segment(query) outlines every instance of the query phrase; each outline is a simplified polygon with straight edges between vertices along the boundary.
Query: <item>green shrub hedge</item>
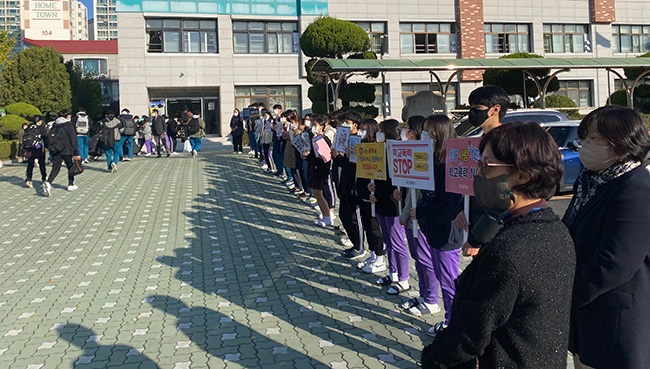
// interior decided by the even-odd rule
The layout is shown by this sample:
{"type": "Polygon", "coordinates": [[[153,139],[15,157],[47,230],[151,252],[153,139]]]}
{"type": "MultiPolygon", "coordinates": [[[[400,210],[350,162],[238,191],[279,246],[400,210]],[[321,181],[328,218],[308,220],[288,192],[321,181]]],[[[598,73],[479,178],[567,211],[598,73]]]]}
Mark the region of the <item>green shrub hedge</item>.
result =
{"type": "Polygon", "coordinates": [[[16,141],[4,141],[0,142],[0,159],[12,159],[16,157],[18,149],[18,142],[16,141]]]}
{"type": "Polygon", "coordinates": [[[0,134],[7,140],[16,140],[18,132],[22,129],[22,124],[28,124],[27,120],[17,115],[10,114],[0,117],[0,134]]]}
{"type": "Polygon", "coordinates": [[[5,106],[5,110],[7,114],[17,115],[26,119],[30,119],[36,115],[42,115],[41,111],[36,107],[30,104],[22,102],[18,102],[5,106]]]}

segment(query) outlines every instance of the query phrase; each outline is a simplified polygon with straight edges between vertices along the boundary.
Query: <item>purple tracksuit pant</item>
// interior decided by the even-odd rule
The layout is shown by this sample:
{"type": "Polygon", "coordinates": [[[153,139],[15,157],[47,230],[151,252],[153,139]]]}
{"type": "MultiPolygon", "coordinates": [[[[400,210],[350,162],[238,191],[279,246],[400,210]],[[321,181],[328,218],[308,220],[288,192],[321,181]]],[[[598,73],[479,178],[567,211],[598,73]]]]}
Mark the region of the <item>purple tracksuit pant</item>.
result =
{"type": "Polygon", "coordinates": [[[405,229],[410,252],[412,257],[415,261],[416,270],[418,275],[420,297],[428,304],[435,304],[438,300],[438,281],[433,264],[433,259],[431,249],[428,244],[424,233],[418,228],[418,238],[413,237],[412,223],[410,218],[405,229]]]}
{"type": "Polygon", "coordinates": [[[386,246],[386,250],[389,263],[389,273],[397,273],[400,282],[409,280],[409,259],[408,250],[404,238],[404,226],[399,223],[399,217],[384,216],[377,214],[377,219],[381,229],[383,241],[386,246]]]}
{"type": "Polygon", "coordinates": [[[436,248],[431,248],[431,254],[433,258],[433,266],[437,279],[439,280],[442,292],[442,296],[445,312],[445,324],[448,324],[451,316],[452,305],[455,294],[455,281],[459,275],[460,249],[452,250],[448,250],[444,251],[436,248]]]}

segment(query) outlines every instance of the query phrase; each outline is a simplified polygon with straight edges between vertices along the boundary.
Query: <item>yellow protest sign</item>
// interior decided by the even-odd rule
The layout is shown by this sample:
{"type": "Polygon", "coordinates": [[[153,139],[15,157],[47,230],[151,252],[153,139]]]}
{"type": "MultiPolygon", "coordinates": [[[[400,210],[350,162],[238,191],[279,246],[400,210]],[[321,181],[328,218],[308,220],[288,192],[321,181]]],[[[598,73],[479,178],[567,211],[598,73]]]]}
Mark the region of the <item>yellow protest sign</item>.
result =
{"type": "Polygon", "coordinates": [[[386,154],[385,143],[359,143],[356,147],[356,159],[357,177],[361,178],[379,180],[387,180],[386,165],[386,154]]]}

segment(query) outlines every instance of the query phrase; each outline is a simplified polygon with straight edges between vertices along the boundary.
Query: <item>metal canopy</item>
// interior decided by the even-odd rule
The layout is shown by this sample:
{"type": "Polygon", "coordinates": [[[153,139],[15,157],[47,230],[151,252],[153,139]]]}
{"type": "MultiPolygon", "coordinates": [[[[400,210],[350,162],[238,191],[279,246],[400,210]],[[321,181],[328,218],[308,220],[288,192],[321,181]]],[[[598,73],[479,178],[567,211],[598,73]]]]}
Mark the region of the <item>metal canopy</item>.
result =
{"type": "Polygon", "coordinates": [[[448,70],[452,71],[469,70],[504,69],[605,69],[631,67],[650,67],[650,58],[534,58],[511,59],[420,59],[416,60],[406,59],[319,59],[311,71],[328,73],[337,72],[404,72],[427,71],[439,71],[448,70]]]}

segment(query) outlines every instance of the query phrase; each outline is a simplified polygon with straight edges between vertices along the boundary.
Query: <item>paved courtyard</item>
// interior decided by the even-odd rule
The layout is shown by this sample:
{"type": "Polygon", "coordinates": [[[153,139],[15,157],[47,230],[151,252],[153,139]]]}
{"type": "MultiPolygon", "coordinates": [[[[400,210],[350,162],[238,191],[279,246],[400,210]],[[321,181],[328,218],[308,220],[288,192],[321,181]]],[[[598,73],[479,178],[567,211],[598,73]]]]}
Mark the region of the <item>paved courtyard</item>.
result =
{"type": "Polygon", "coordinates": [[[262,173],[247,155],[232,155],[229,148],[208,142],[197,160],[183,154],[168,159],[142,158],[120,165],[117,173],[107,173],[104,161],[91,163],[77,181],[80,190],[67,193],[64,173],[56,179],[50,198],[43,198],[39,180],[33,189],[23,188],[24,165],[5,166],[0,171],[0,368],[172,368],[416,368],[421,348],[431,340],[423,331],[443,317],[441,313],[423,319],[402,313],[396,305],[408,297],[391,297],[373,284],[376,276],[363,274],[339,256],[341,248],[332,230],[312,227],[315,211],[286,191],[277,178],[262,173]]]}

